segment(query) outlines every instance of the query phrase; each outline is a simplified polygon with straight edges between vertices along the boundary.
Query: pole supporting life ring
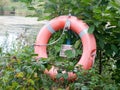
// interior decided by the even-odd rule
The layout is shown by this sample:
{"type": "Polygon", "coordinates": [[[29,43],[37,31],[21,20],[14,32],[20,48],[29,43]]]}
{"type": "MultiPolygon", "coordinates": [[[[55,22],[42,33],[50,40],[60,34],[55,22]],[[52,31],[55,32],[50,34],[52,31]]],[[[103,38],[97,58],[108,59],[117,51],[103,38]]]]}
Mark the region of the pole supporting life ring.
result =
{"type": "MultiPolygon", "coordinates": [[[[49,22],[49,24],[43,26],[39,33],[38,33],[35,44],[34,49],[36,54],[38,54],[37,58],[46,58],[48,57],[46,48],[48,47],[46,46],[49,40],[53,33],[54,33],[59,30],[63,29],[66,23],[66,20],[69,20],[70,22],[70,30],[71,30],[79,35],[81,39],[83,47],[83,51],[82,55],[80,59],[76,65],[82,65],[82,68],[86,70],[90,69],[92,66],[94,62],[96,54],[96,42],[95,38],[93,34],[89,34],[88,31],[89,27],[86,23],[81,20],[78,19],[74,16],[70,16],[68,19],[68,16],[61,16],[57,17],[53,19],[49,22]]],[[[53,65],[52,68],[49,70],[46,69],[45,72],[47,74],[53,79],[55,79],[57,74],[58,74],[57,70],[53,65]]],[[[76,74],[72,72],[68,72],[68,80],[73,80],[73,81],[77,78],[76,74]]],[[[63,73],[65,73],[64,70],[63,73]]]]}

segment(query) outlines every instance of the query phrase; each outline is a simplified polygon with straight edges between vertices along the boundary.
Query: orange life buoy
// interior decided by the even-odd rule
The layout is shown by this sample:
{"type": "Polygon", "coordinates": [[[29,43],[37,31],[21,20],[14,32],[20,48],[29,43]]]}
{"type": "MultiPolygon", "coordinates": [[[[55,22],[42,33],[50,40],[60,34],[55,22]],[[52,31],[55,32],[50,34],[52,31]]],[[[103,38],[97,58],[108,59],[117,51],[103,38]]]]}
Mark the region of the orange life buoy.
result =
{"type": "MultiPolygon", "coordinates": [[[[66,20],[69,19],[70,23],[70,30],[71,30],[79,35],[81,39],[83,47],[83,52],[81,57],[79,61],[76,65],[82,65],[82,68],[86,70],[90,69],[92,66],[95,58],[96,52],[96,43],[95,38],[93,34],[89,34],[88,31],[89,26],[81,20],[78,19],[74,16],[72,16],[68,18],[68,16],[60,16],[58,17],[57,17],[53,19],[48,23],[50,24],[45,25],[40,31],[37,37],[36,42],[34,47],[36,55],[37,54],[38,54],[37,58],[47,58],[48,56],[46,50],[48,41],[53,33],[59,30],[63,29],[66,23],[66,20]]],[[[49,74],[52,79],[56,79],[55,78],[57,74],[58,73],[56,68],[53,65],[52,68],[49,70],[46,69],[45,72],[47,74],[49,74]]],[[[68,80],[75,80],[77,76],[76,75],[76,74],[72,72],[68,72],[68,80]]]]}

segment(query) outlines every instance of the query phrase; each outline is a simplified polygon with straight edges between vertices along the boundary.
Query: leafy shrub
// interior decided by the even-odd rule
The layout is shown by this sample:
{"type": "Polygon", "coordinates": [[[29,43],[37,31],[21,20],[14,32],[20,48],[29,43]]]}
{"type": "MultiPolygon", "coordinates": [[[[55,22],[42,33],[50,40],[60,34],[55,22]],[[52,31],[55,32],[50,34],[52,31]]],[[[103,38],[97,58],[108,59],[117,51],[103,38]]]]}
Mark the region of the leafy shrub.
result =
{"type": "MultiPolygon", "coordinates": [[[[14,50],[7,53],[3,53],[1,49],[0,70],[1,70],[0,75],[0,89],[3,90],[46,90],[64,90],[65,88],[69,90],[112,90],[118,90],[119,87],[116,83],[115,85],[115,81],[111,79],[112,75],[113,72],[114,74],[114,69],[113,67],[110,71],[110,66],[111,68],[115,60],[111,60],[111,61],[108,65],[104,67],[103,73],[100,75],[98,71],[97,65],[98,61],[97,60],[94,66],[91,70],[82,70],[82,68],[80,67],[74,67],[79,57],[75,57],[63,58],[58,55],[60,49],[59,49],[62,42],[66,41],[66,37],[63,37],[56,45],[48,47],[49,51],[49,58],[45,59],[44,58],[39,60],[37,63],[35,59],[36,53],[35,55],[33,50],[34,50],[33,46],[24,46],[20,49],[17,51],[14,50]],[[60,68],[58,72],[57,79],[58,80],[62,77],[64,78],[64,82],[60,81],[53,81],[50,77],[43,73],[45,69],[45,68],[50,69],[52,65],[56,65],[55,66],[60,68]],[[72,71],[77,74],[77,78],[74,82],[70,82],[67,80],[68,76],[66,72],[66,74],[60,73],[63,71],[61,70],[72,71]]],[[[50,39],[55,39],[54,37],[57,35],[53,35],[53,38],[50,39]]],[[[81,44],[79,44],[78,47],[79,49],[81,44]]],[[[76,46],[76,43],[74,43],[74,46],[76,46]]],[[[79,56],[80,54],[81,53],[77,54],[79,56]]],[[[57,32],[60,33],[62,32],[57,32]]]]}
{"type": "MultiPolygon", "coordinates": [[[[83,70],[79,67],[75,68],[74,66],[80,57],[82,51],[81,50],[81,43],[76,41],[78,41],[78,38],[73,34],[72,34],[75,41],[72,41],[72,43],[77,52],[74,57],[63,58],[59,57],[59,53],[61,46],[61,44],[65,43],[65,42],[68,37],[65,37],[68,35],[64,35],[60,41],[54,45],[48,47],[48,50],[49,58],[45,59],[40,59],[37,63],[35,60],[35,56],[36,56],[33,52],[33,47],[29,46],[26,46],[18,51],[14,52],[2,53],[2,50],[1,53],[0,67],[1,71],[0,76],[1,74],[0,81],[0,89],[6,90],[8,89],[15,90],[13,89],[20,90],[27,90],[25,89],[32,90],[64,90],[65,88],[69,90],[118,90],[120,89],[120,85],[119,80],[120,82],[119,73],[119,60],[120,50],[119,45],[120,47],[119,40],[120,42],[119,34],[119,30],[120,24],[119,26],[120,18],[119,5],[117,0],[99,0],[99,2],[96,0],[62,0],[45,0],[43,4],[43,0],[36,0],[34,3],[34,0],[21,0],[26,3],[30,10],[31,9],[36,11],[35,17],[36,16],[41,17],[44,13],[44,18],[48,19],[71,12],[72,15],[74,15],[88,23],[90,27],[89,33],[94,33],[97,40],[98,51],[97,52],[97,57],[93,68],[87,71],[83,70]],[[46,67],[48,70],[52,65],[56,65],[55,66],[60,68],[57,77],[58,79],[62,77],[64,78],[64,82],[56,81],[51,80],[51,78],[43,73],[46,67]],[[67,74],[63,74],[62,75],[61,70],[72,71],[77,74],[77,79],[73,82],[69,82],[66,80],[68,76],[67,74]]],[[[54,34],[49,42],[56,40],[56,38],[60,36],[61,32],[57,32],[59,33],[54,34]]],[[[70,51],[66,52],[69,56],[71,55],[70,51]]]]}

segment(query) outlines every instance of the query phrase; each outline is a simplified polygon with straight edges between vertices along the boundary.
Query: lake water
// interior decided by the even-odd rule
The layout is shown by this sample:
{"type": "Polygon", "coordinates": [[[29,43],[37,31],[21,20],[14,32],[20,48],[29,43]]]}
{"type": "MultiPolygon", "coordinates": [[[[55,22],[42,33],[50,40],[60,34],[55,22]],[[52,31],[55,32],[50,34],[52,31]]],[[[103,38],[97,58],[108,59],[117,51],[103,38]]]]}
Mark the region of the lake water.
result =
{"type": "Polygon", "coordinates": [[[0,16],[0,46],[2,49],[3,47],[5,51],[10,49],[14,47],[16,47],[14,46],[18,44],[23,45],[33,45],[35,41],[35,39],[41,27],[49,21],[44,20],[42,21],[37,21],[37,18],[33,17],[35,18],[29,17],[13,16],[0,16]]]}

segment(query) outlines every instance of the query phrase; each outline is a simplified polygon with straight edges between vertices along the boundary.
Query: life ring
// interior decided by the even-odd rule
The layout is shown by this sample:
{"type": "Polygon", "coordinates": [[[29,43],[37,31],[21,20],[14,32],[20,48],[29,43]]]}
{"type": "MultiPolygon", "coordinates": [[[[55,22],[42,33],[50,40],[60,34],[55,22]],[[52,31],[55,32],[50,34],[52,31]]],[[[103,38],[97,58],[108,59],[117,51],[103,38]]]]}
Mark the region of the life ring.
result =
{"type": "MultiPolygon", "coordinates": [[[[86,70],[90,69],[92,66],[94,62],[96,53],[96,43],[95,38],[93,34],[89,34],[88,31],[89,26],[81,20],[78,19],[74,16],[72,16],[68,18],[68,16],[60,16],[58,17],[57,17],[53,19],[49,22],[49,24],[43,26],[38,35],[37,36],[34,48],[35,49],[35,53],[38,54],[37,58],[46,58],[48,57],[46,49],[47,48],[46,44],[47,46],[48,41],[53,33],[59,30],[63,29],[66,23],[66,20],[69,19],[70,23],[70,30],[71,30],[79,35],[81,39],[83,47],[83,52],[81,57],[79,61],[76,65],[82,65],[82,68],[86,70]]],[[[46,69],[45,72],[47,74],[53,79],[55,79],[57,74],[58,74],[57,70],[53,65],[52,68],[49,70],[46,69]]],[[[76,74],[72,72],[68,72],[68,80],[75,80],[77,76],[76,75],[76,74]]]]}

